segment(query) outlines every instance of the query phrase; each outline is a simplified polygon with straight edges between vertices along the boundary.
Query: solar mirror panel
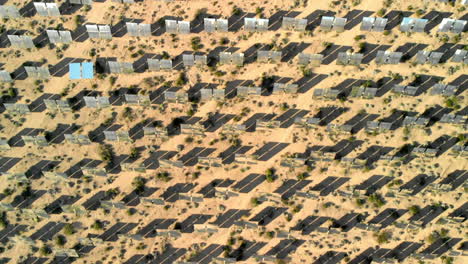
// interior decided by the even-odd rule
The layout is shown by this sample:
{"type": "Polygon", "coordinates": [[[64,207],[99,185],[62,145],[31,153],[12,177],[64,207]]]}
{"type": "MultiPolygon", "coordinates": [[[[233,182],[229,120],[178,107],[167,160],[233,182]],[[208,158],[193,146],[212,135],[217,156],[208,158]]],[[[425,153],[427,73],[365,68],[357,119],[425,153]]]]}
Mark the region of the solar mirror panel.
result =
{"type": "Polygon", "coordinates": [[[20,14],[18,8],[14,6],[10,6],[0,5],[0,18],[19,18],[20,16],[20,14]]]}
{"type": "Polygon", "coordinates": [[[159,71],[161,68],[161,63],[159,59],[147,59],[148,70],[153,71],[159,71]]]}
{"type": "Polygon", "coordinates": [[[70,3],[75,4],[86,4],[90,5],[92,4],[92,0],[69,0],[70,3]]]}
{"type": "Polygon", "coordinates": [[[216,19],[210,18],[204,18],[204,27],[205,31],[211,33],[216,31],[216,29],[215,25],[216,19]]]}
{"type": "Polygon", "coordinates": [[[89,38],[100,38],[99,29],[98,31],[98,26],[96,25],[87,25],[85,26],[88,33],[89,38]]]}
{"type": "Polygon", "coordinates": [[[333,29],[339,32],[340,32],[344,31],[344,27],[347,21],[347,19],[345,18],[335,17],[335,19],[333,25],[333,29]]]}
{"type": "Polygon", "coordinates": [[[178,25],[176,20],[165,20],[166,32],[175,34],[176,32],[177,34],[178,29],[178,25]]]}
{"type": "Polygon", "coordinates": [[[237,65],[238,66],[243,66],[244,60],[244,53],[234,53],[233,55],[232,53],[232,58],[233,64],[237,65]]]}
{"type": "Polygon", "coordinates": [[[323,16],[321,20],[321,22],[320,27],[325,30],[331,30],[333,26],[334,20],[335,20],[334,17],[324,16],[323,16]]]}
{"type": "Polygon", "coordinates": [[[370,17],[365,17],[362,19],[361,26],[360,30],[365,31],[371,31],[374,25],[375,19],[376,18],[370,17]]]}
{"type": "Polygon", "coordinates": [[[465,20],[455,20],[453,25],[450,31],[453,33],[458,34],[462,33],[464,29],[467,24],[467,21],[465,20]]]}
{"type": "Polygon", "coordinates": [[[21,114],[25,114],[30,113],[29,106],[25,104],[18,104],[8,103],[4,103],[4,107],[5,107],[7,111],[11,112],[15,112],[21,114]]]}
{"type": "Polygon", "coordinates": [[[255,31],[256,29],[256,19],[254,18],[244,18],[244,30],[249,31],[255,31]]]}
{"type": "Polygon", "coordinates": [[[257,53],[257,61],[260,62],[267,62],[269,58],[269,51],[258,50],[257,53]]]}
{"type": "Polygon", "coordinates": [[[11,35],[7,35],[7,37],[13,47],[22,48],[33,48],[35,47],[32,39],[30,36],[23,36],[11,35]]]}
{"type": "Polygon", "coordinates": [[[202,66],[207,65],[207,56],[205,55],[195,55],[194,57],[194,61],[196,65],[202,66]]]}
{"type": "Polygon", "coordinates": [[[126,25],[127,25],[127,29],[130,35],[130,36],[134,36],[138,37],[138,36],[142,37],[143,36],[151,36],[151,25],[149,24],[145,24],[139,23],[141,24],[135,23],[131,23],[127,22],[126,25]]]}
{"type": "Polygon", "coordinates": [[[178,23],[178,27],[179,33],[184,34],[189,34],[190,32],[190,22],[186,21],[179,21],[178,23]]]}
{"type": "Polygon", "coordinates": [[[443,53],[441,52],[431,52],[428,59],[428,62],[432,64],[438,64],[440,61],[443,55],[443,53]]]}
{"type": "Polygon", "coordinates": [[[274,62],[279,63],[281,61],[282,53],[281,51],[271,51],[269,55],[271,61],[274,62]]]}
{"type": "Polygon", "coordinates": [[[168,59],[164,59],[160,60],[160,65],[162,66],[160,66],[162,70],[171,70],[172,68],[172,60],[168,59]]]}
{"type": "Polygon", "coordinates": [[[52,16],[59,16],[61,15],[58,7],[56,3],[46,3],[46,7],[49,15],[52,16]]]}
{"type": "Polygon", "coordinates": [[[183,54],[183,58],[182,56],[184,66],[186,67],[193,66],[195,62],[195,59],[194,55],[190,54],[183,54]]]}
{"type": "Polygon", "coordinates": [[[221,100],[224,99],[225,95],[225,90],[223,89],[213,89],[212,93],[213,99],[217,100],[221,100]]]}
{"type": "Polygon", "coordinates": [[[0,81],[5,82],[11,82],[12,80],[10,73],[4,70],[0,70],[0,81]]]}
{"type": "Polygon", "coordinates": [[[339,54],[338,52],[337,60],[337,64],[342,65],[347,65],[349,63],[350,57],[351,54],[350,54],[346,52],[340,52],[339,54]]]}
{"type": "Polygon", "coordinates": [[[261,88],[259,87],[251,87],[243,86],[239,86],[236,88],[237,94],[238,96],[242,96],[257,95],[261,95],[261,88]]]}
{"type": "Polygon", "coordinates": [[[54,100],[44,99],[43,101],[47,109],[57,109],[57,107],[56,100],[54,100]]]}
{"type": "Polygon", "coordinates": [[[374,23],[374,28],[373,26],[374,31],[381,32],[383,32],[385,29],[388,19],[386,18],[376,18],[375,22],[374,23]]]}
{"type": "Polygon", "coordinates": [[[468,50],[465,50],[460,49],[456,50],[452,58],[452,61],[455,62],[459,62],[463,63],[468,64],[468,50]]]}
{"type": "Polygon", "coordinates": [[[117,133],[114,131],[103,131],[104,135],[106,140],[111,141],[116,141],[118,140],[117,133]]]}
{"type": "Polygon", "coordinates": [[[107,39],[112,39],[111,29],[110,26],[106,25],[98,25],[99,34],[100,38],[107,39]]]}
{"type": "Polygon", "coordinates": [[[33,2],[33,4],[37,12],[40,16],[47,16],[49,15],[48,12],[47,8],[45,3],[35,2],[33,2]]]}
{"type": "Polygon", "coordinates": [[[269,20],[270,19],[257,19],[256,22],[257,30],[260,31],[266,31],[268,30],[269,20]]]}
{"type": "Polygon", "coordinates": [[[228,32],[228,20],[226,19],[217,19],[216,24],[217,30],[220,32],[228,32]]]}
{"type": "Polygon", "coordinates": [[[221,64],[230,64],[232,60],[232,53],[228,52],[220,52],[219,56],[219,60],[221,64]]]}

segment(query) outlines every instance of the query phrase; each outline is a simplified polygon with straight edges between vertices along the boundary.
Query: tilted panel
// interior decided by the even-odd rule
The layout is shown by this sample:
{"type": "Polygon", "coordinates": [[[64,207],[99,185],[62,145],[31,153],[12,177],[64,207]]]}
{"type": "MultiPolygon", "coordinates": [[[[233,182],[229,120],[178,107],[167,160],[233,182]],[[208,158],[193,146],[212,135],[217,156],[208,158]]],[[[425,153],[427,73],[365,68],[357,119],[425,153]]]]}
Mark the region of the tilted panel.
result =
{"type": "Polygon", "coordinates": [[[413,19],[408,17],[404,17],[400,25],[400,31],[405,32],[410,32],[412,27],[413,27],[414,23],[413,19]]]}
{"type": "Polygon", "coordinates": [[[249,31],[251,32],[256,30],[256,19],[254,18],[244,18],[244,29],[245,31],[249,31]]]}
{"type": "Polygon", "coordinates": [[[228,20],[226,19],[217,19],[216,23],[217,29],[220,32],[228,32],[228,20]]]}
{"type": "Polygon", "coordinates": [[[96,25],[87,25],[85,26],[88,33],[89,38],[100,38],[99,29],[98,31],[98,26],[96,25]]]}
{"type": "Polygon", "coordinates": [[[383,32],[385,29],[386,25],[388,21],[388,19],[386,18],[376,18],[374,23],[373,30],[379,32],[383,32]]]}
{"type": "Polygon", "coordinates": [[[46,35],[47,33],[50,42],[53,43],[61,43],[61,39],[59,33],[59,31],[55,30],[46,30],[46,35]]]}
{"type": "Polygon", "coordinates": [[[211,33],[216,31],[216,27],[215,25],[216,19],[210,18],[204,18],[204,27],[205,31],[211,33]]]}
{"type": "Polygon", "coordinates": [[[346,18],[336,17],[335,16],[335,20],[333,24],[333,29],[339,32],[345,31],[344,30],[345,25],[347,21],[347,19],[346,18]]]}
{"type": "Polygon", "coordinates": [[[205,55],[195,55],[194,57],[194,61],[196,65],[200,65],[202,66],[207,65],[207,56],[205,55]]]}
{"type": "Polygon", "coordinates": [[[126,24],[127,30],[130,36],[139,36],[139,28],[137,23],[135,23],[127,22],[126,24]]]}
{"type": "Polygon", "coordinates": [[[140,36],[151,36],[151,25],[149,24],[139,24],[140,34],[140,36]]]}
{"type": "Polygon", "coordinates": [[[0,70],[0,81],[7,82],[11,82],[12,80],[10,73],[6,71],[2,70],[0,70]]]}
{"type": "Polygon", "coordinates": [[[161,64],[159,59],[147,59],[148,69],[148,70],[153,71],[159,71],[161,68],[161,64]]]}
{"type": "Polygon", "coordinates": [[[200,90],[200,98],[202,101],[209,100],[212,98],[213,94],[213,89],[205,88],[200,90]]]}
{"type": "Polygon", "coordinates": [[[428,20],[426,19],[416,19],[414,24],[413,31],[414,32],[423,32],[427,23],[428,23],[428,20]]]}
{"type": "Polygon", "coordinates": [[[390,52],[388,58],[388,64],[398,64],[400,61],[403,55],[403,53],[401,52],[390,52]]]}
{"type": "Polygon", "coordinates": [[[282,24],[282,28],[288,30],[292,30],[294,27],[294,22],[295,22],[294,20],[296,19],[289,17],[283,17],[282,24]]]}
{"type": "Polygon", "coordinates": [[[430,54],[428,62],[432,64],[438,64],[440,61],[443,55],[443,53],[441,52],[431,52],[431,54],[430,54]]]}
{"type": "Polygon", "coordinates": [[[467,21],[465,20],[455,20],[453,25],[450,31],[451,32],[457,34],[458,34],[462,33],[467,24],[467,21]]]}
{"type": "Polygon", "coordinates": [[[47,16],[49,15],[48,12],[46,5],[46,3],[34,2],[33,4],[35,8],[37,13],[41,16],[47,16]]]}
{"type": "Polygon", "coordinates": [[[243,66],[244,60],[244,53],[235,53],[233,54],[232,55],[232,60],[233,64],[237,65],[238,66],[243,66]]]}
{"type": "Polygon", "coordinates": [[[96,102],[97,100],[98,107],[106,107],[110,106],[110,104],[109,97],[96,97],[96,102]]]}
{"type": "Polygon", "coordinates": [[[161,69],[164,70],[171,70],[172,68],[172,60],[168,59],[163,59],[161,60],[160,61],[161,65],[161,69]]]}
{"type": "Polygon", "coordinates": [[[427,62],[429,58],[429,55],[432,53],[429,51],[419,51],[417,54],[416,59],[416,63],[421,64],[423,64],[427,62]]]}
{"type": "Polygon", "coordinates": [[[60,42],[65,43],[70,43],[72,42],[72,38],[71,33],[70,31],[58,31],[60,39],[60,42]]]}
{"type": "Polygon", "coordinates": [[[268,30],[269,20],[270,19],[257,19],[256,23],[257,29],[258,31],[263,32],[267,31],[268,30]]]}
{"type": "Polygon", "coordinates": [[[56,3],[46,3],[46,6],[49,16],[59,16],[61,15],[58,7],[56,3]]]}
{"type": "Polygon", "coordinates": [[[467,50],[457,49],[452,58],[453,63],[454,62],[457,62],[468,63],[468,52],[467,50]]]}
{"type": "Polygon", "coordinates": [[[216,100],[220,100],[224,99],[225,95],[225,90],[223,89],[213,89],[213,98],[216,100]]]}
{"type": "Polygon", "coordinates": [[[299,31],[305,31],[306,29],[307,23],[308,23],[307,19],[296,19],[296,30],[299,31]]]}
{"type": "Polygon", "coordinates": [[[182,59],[183,59],[183,63],[185,67],[192,66],[194,65],[194,59],[195,61],[194,55],[190,54],[183,54],[182,59]]]}
{"type": "Polygon", "coordinates": [[[325,30],[331,30],[335,19],[333,18],[335,17],[323,16],[321,20],[320,27],[321,28],[325,30]]]}
{"type": "Polygon", "coordinates": [[[100,38],[105,39],[112,39],[111,29],[109,25],[98,25],[99,34],[100,38]]]}
{"type": "Polygon", "coordinates": [[[14,6],[10,6],[0,5],[0,18],[19,18],[20,16],[20,14],[18,8],[14,6]]]}
{"type": "Polygon", "coordinates": [[[103,131],[104,135],[106,140],[111,141],[116,141],[118,140],[117,133],[114,131],[103,131]]]}
{"type": "Polygon", "coordinates": [[[178,24],[178,29],[180,34],[189,34],[190,32],[190,22],[186,21],[179,21],[178,24]]]}
{"type": "Polygon", "coordinates": [[[112,61],[108,61],[109,72],[112,73],[121,73],[122,71],[121,66],[120,68],[120,63],[118,62],[112,61]]]}
{"type": "Polygon", "coordinates": [[[282,53],[281,51],[271,51],[270,54],[270,58],[272,62],[279,63],[281,61],[282,53]]]}
{"type": "Polygon", "coordinates": [[[299,53],[298,58],[298,64],[302,65],[306,65],[310,63],[311,58],[311,54],[304,53],[300,52],[302,53],[299,53]]]}
{"type": "Polygon", "coordinates": [[[350,54],[346,52],[340,52],[339,54],[338,52],[337,60],[337,64],[341,65],[345,65],[349,64],[349,62],[351,54],[350,54]]]}
{"type": "Polygon", "coordinates": [[[176,20],[165,20],[166,31],[167,33],[171,33],[174,34],[178,32],[178,24],[176,20]]]}
{"type": "Polygon", "coordinates": [[[357,65],[361,64],[363,58],[363,54],[359,53],[353,53],[352,55],[351,53],[349,64],[353,65],[357,65]]]}
{"type": "Polygon", "coordinates": [[[257,61],[260,62],[266,62],[268,61],[270,56],[269,51],[258,50],[257,53],[257,61]]]}
{"type": "Polygon", "coordinates": [[[454,19],[446,18],[445,17],[439,25],[438,31],[441,32],[449,32],[452,28],[455,21],[454,19]]]}
{"type": "Polygon", "coordinates": [[[67,102],[69,101],[63,100],[56,100],[57,108],[61,111],[66,112],[70,112],[72,110],[69,103],[67,102]]]}
{"type": "Polygon", "coordinates": [[[127,62],[122,62],[121,61],[120,66],[122,70],[122,73],[132,73],[134,72],[133,63],[127,62]]]}
{"type": "Polygon", "coordinates": [[[84,101],[86,106],[92,108],[98,108],[98,103],[95,97],[85,96],[83,98],[84,101]]]}
{"type": "Polygon", "coordinates": [[[232,54],[229,52],[220,52],[219,57],[220,63],[223,64],[231,64],[232,58],[232,54]]]}
{"type": "Polygon", "coordinates": [[[375,19],[376,18],[370,17],[365,17],[362,19],[361,26],[360,30],[365,31],[371,31],[374,25],[375,19]]]}
{"type": "Polygon", "coordinates": [[[139,99],[138,95],[130,94],[125,94],[124,96],[127,103],[129,104],[133,104],[135,105],[139,103],[139,99]]]}
{"type": "Polygon", "coordinates": [[[56,101],[57,100],[44,99],[43,101],[47,109],[52,110],[54,110],[58,108],[56,101]]]}

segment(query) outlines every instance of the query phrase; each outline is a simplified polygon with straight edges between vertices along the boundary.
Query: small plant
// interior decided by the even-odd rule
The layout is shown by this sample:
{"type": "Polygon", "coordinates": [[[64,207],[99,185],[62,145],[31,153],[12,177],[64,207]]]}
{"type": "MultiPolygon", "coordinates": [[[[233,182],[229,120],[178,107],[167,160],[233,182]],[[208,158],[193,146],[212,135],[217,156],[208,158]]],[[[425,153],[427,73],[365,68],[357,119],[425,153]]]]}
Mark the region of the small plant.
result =
{"type": "Polygon", "coordinates": [[[385,203],[384,199],[379,195],[375,193],[368,197],[369,202],[373,204],[376,207],[381,207],[386,204],[385,203]]]}
{"type": "Polygon", "coordinates": [[[412,205],[414,206],[409,207],[409,209],[408,209],[411,215],[415,215],[419,213],[420,211],[420,207],[416,205],[412,205]]]}
{"type": "Polygon", "coordinates": [[[50,247],[44,244],[43,246],[39,248],[39,254],[42,256],[47,256],[51,254],[52,252],[53,251],[49,248],[50,247]]]}
{"type": "Polygon", "coordinates": [[[135,191],[139,193],[143,192],[145,187],[146,181],[143,177],[139,176],[138,176],[134,178],[132,182],[132,186],[134,187],[135,191]]]}
{"type": "Polygon", "coordinates": [[[92,229],[97,230],[102,230],[103,228],[103,223],[101,221],[97,220],[95,220],[93,224],[91,226],[92,229]]]}
{"type": "Polygon", "coordinates": [[[108,145],[100,145],[98,151],[98,153],[100,157],[103,161],[110,162],[113,160],[113,153],[112,146],[108,145]]]}
{"type": "Polygon", "coordinates": [[[391,233],[388,231],[382,231],[378,233],[373,234],[379,244],[383,244],[388,243],[391,237],[391,233]]]}
{"type": "Polygon", "coordinates": [[[260,203],[258,199],[259,198],[254,197],[250,199],[252,200],[250,201],[252,206],[254,207],[259,205],[260,203]]]}
{"type": "Polygon", "coordinates": [[[57,246],[61,246],[65,245],[66,241],[65,237],[61,235],[57,235],[55,238],[55,243],[57,246]]]}
{"type": "Polygon", "coordinates": [[[274,168],[271,168],[267,169],[265,173],[266,181],[270,183],[275,181],[275,170],[274,168]]]}
{"type": "Polygon", "coordinates": [[[72,224],[68,223],[64,226],[63,231],[64,229],[64,234],[67,235],[71,235],[75,233],[75,230],[72,224]]]}

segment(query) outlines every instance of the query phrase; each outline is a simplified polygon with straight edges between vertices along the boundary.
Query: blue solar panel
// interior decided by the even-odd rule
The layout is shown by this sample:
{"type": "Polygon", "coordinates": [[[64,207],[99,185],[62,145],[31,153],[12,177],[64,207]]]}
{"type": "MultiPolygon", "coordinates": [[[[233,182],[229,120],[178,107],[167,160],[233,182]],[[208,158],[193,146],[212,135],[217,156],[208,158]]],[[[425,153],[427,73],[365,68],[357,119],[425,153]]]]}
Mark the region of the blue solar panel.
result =
{"type": "Polygon", "coordinates": [[[83,79],[92,79],[94,75],[93,70],[93,63],[89,62],[84,62],[86,63],[82,63],[82,75],[83,79]]]}
{"type": "Polygon", "coordinates": [[[69,67],[70,79],[81,79],[81,67],[80,63],[72,63],[68,65],[70,66],[69,67]]]}

